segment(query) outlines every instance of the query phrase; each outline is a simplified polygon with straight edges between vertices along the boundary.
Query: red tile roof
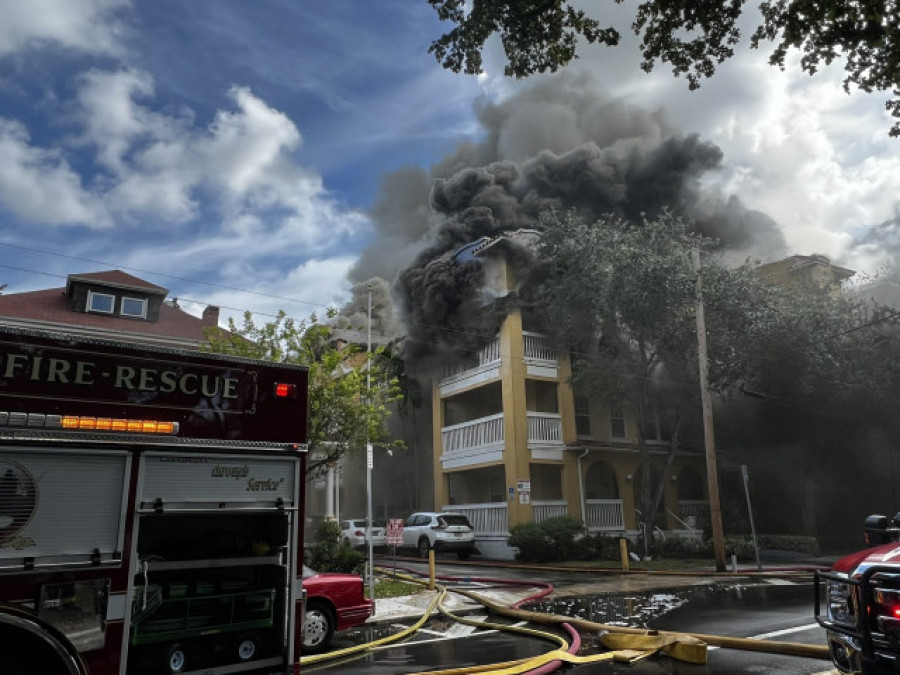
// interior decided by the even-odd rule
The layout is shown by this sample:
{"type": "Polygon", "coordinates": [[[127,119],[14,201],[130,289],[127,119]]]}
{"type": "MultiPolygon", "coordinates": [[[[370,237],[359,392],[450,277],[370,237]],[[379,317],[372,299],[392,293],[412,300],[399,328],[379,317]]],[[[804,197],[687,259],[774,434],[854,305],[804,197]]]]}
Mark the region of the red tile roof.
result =
{"type": "MultiPolygon", "coordinates": [[[[206,327],[203,320],[166,303],[161,305],[158,321],[154,322],[90,313],[78,313],[73,310],[63,287],[45,290],[0,295],[0,323],[28,324],[38,328],[54,330],[65,330],[68,326],[80,333],[96,331],[98,335],[107,332],[132,334],[136,336],[148,336],[148,342],[154,337],[159,338],[156,342],[166,342],[166,338],[197,343],[203,341],[206,327]]],[[[136,279],[144,285],[139,288],[146,288],[148,284],[136,279]]],[[[123,278],[116,275],[116,279],[123,278]]]]}

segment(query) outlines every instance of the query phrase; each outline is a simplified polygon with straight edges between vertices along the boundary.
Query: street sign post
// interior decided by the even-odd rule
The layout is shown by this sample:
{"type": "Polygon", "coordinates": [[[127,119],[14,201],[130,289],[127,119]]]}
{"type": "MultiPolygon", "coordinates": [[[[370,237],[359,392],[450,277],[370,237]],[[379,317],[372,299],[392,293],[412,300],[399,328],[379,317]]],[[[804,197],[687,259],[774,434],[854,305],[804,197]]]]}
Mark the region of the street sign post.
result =
{"type": "Polygon", "coordinates": [[[396,557],[397,547],[402,545],[403,521],[402,519],[389,519],[387,524],[386,537],[386,544],[393,547],[394,573],[396,576],[396,557]]]}

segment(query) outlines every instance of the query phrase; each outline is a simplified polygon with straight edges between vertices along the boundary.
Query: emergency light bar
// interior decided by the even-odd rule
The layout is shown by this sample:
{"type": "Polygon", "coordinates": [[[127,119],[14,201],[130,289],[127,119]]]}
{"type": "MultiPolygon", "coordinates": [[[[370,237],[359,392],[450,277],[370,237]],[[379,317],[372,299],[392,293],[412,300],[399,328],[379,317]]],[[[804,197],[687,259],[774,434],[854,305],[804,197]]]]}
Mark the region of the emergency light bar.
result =
{"type": "Polygon", "coordinates": [[[79,416],[16,412],[0,412],[0,427],[12,427],[34,429],[58,429],[80,431],[101,431],[116,433],[133,433],[167,435],[177,435],[179,428],[179,423],[171,421],[144,420],[79,416]]]}

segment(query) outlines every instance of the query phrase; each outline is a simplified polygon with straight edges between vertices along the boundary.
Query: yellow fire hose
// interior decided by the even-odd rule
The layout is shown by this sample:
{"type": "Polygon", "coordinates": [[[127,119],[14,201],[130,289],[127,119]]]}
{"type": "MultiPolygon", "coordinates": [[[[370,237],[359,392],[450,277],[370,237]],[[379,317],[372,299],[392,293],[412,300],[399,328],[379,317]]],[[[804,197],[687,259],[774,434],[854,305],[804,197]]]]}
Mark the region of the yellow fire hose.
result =
{"type": "MultiPolygon", "coordinates": [[[[301,657],[300,664],[307,665],[358,654],[404,638],[418,631],[436,609],[451,620],[467,625],[519,633],[559,643],[561,647],[536,657],[505,662],[430,672],[422,675],[467,675],[478,673],[493,675],[515,675],[533,670],[553,661],[579,664],[609,661],[630,663],[661,652],[673,658],[692,663],[706,663],[707,645],[744,650],[828,660],[830,656],[827,646],[758,640],[711,635],[649,630],[608,625],[571,617],[517,609],[496,604],[474,592],[456,588],[454,592],[476,601],[494,614],[540,625],[556,626],[565,623],[580,631],[598,633],[602,644],[611,651],[589,656],[579,656],[568,653],[569,643],[560,636],[535,629],[476,621],[455,615],[443,606],[449,589],[441,585],[436,585],[438,591],[420,619],[410,627],[390,636],[364,644],[315,656],[301,657]]],[[[431,583],[412,576],[393,574],[397,578],[426,586],[431,583]]]]}
{"type": "Polygon", "coordinates": [[[674,636],[678,638],[686,637],[696,639],[717,647],[821,659],[830,660],[828,646],[729,637],[705,634],[682,633],[667,631],[650,631],[642,629],[608,625],[562,615],[555,615],[505,607],[494,603],[470,591],[455,589],[454,591],[478,602],[496,614],[541,625],[554,625],[565,622],[584,632],[631,635],[632,636],[674,636]]]}

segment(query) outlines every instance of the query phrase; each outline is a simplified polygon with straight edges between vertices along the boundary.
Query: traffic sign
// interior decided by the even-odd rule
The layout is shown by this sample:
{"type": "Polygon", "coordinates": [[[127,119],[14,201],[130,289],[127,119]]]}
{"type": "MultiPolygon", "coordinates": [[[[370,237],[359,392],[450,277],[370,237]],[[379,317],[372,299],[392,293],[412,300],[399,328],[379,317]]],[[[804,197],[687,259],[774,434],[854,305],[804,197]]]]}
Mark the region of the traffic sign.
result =
{"type": "Polygon", "coordinates": [[[388,521],[386,533],[387,539],[386,541],[387,545],[397,546],[402,545],[403,519],[389,519],[388,521]]]}

